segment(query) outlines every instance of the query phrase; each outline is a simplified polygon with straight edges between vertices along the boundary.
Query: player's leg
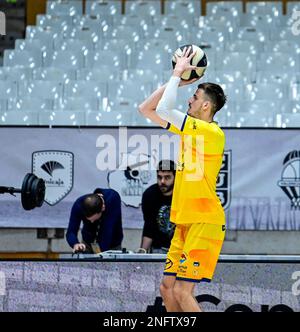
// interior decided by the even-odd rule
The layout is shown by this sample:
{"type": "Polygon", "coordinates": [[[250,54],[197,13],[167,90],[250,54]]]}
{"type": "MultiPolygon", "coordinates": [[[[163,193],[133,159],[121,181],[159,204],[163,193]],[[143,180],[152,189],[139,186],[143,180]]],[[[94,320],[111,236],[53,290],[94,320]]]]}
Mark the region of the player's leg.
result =
{"type": "Polygon", "coordinates": [[[175,230],[167,256],[164,272],[164,276],[161,283],[160,288],[160,292],[164,303],[168,312],[177,312],[182,311],[176,300],[174,296],[173,290],[174,288],[179,261],[181,257],[182,252],[184,243],[185,227],[177,224],[175,230]]]}
{"type": "Polygon", "coordinates": [[[176,279],[176,274],[175,276],[169,275],[164,275],[160,287],[160,292],[163,299],[164,304],[166,308],[167,312],[181,312],[182,310],[177,301],[174,295],[174,287],[176,279]]]}
{"type": "Polygon", "coordinates": [[[176,300],[180,305],[181,308],[183,312],[200,312],[202,311],[199,305],[194,296],[194,293],[195,283],[193,282],[181,280],[176,280],[174,288],[174,295],[176,300]]]}
{"type": "Polygon", "coordinates": [[[195,284],[203,281],[210,282],[213,276],[221,249],[225,233],[222,225],[204,224],[192,224],[189,229],[186,235],[182,258],[178,267],[175,285],[174,286],[174,294],[177,301],[180,305],[183,311],[190,311],[197,312],[201,310],[194,296],[194,292],[195,284]]]}

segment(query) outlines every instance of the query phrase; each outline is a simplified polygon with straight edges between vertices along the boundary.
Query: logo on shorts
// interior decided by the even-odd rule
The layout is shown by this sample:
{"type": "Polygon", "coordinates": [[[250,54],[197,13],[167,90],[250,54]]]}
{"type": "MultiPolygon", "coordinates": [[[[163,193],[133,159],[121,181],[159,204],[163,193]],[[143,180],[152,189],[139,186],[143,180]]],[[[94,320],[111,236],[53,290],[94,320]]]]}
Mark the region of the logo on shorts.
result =
{"type": "Polygon", "coordinates": [[[222,231],[225,231],[226,230],[226,226],[224,225],[222,225],[222,231]]]}
{"type": "Polygon", "coordinates": [[[200,262],[194,262],[193,265],[195,267],[199,267],[200,266],[200,262]]]}
{"type": "Polygon", "coordinates": [[[187,259],[186,254],[184,253],[182,253],[180,261],[180,264],[183,264],[187,259]]]}
{"type": "Polygon", "coordinates": [[[166,270],[170,269],[173,265],[173,262],[169,259],[167,259],[166,262],[165,266],[165,270],[166,270]]]}

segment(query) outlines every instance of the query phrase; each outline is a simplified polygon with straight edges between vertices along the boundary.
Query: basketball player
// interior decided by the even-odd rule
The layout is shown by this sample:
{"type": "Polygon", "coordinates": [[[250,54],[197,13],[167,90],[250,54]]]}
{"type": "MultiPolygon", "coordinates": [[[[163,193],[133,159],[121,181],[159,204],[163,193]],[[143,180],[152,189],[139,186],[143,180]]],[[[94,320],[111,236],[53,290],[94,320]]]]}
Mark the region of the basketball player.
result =
{"type": "Polygon", "coordinates": [[[226,98],[222,89],[219,85],[212,83],[200,83],[195,93],[188,101],[189,107],[186,115],[175,109],[175,105],[178,86],[190,84],[197,80],[184,81],[180,79],[184,71],[197,68],[189,64],[195,53],[188,56],[191,48],[185,48],[181,57],[176,57],[177,62],[169,82],[152,93],[138,108],[141,113],[156,123],[181,137],[179,158],[177,168],[171,210],[170,220],[176,224],[176,228],[167,257],[163,280],[159,288],[167,311],[183,312],[196,312],[201,310],[194,296],[194,284],[202,281],[211,282],[225,236],[225,215],[219,199],[216,193],[216,183],[218,174],[221,167],[225,141],[224,133],[213,120],[215,113],[221,109],[226,102],[226,98]],[[193,164],[193,161],[198,158],[199,162],[193,164]]]}

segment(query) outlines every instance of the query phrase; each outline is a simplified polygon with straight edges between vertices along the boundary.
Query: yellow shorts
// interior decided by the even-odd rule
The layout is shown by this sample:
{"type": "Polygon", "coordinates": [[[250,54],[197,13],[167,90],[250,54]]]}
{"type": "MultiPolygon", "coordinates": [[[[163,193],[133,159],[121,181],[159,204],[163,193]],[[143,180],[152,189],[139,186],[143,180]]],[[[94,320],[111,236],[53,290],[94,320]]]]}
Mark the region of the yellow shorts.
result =
{"type": "Polygon", "coordinates": [[[225,236],[225,225],[219,225],[203,223],[196,223],[194,224],[180,224],[176,225],[175,233],[172,239],[170,248],[168,252],[165,266],[164,275],[174,275],[179,280],[184,280],[194,282],[198,282],[203,281],[210,282],[214,273],[225,236]]]}

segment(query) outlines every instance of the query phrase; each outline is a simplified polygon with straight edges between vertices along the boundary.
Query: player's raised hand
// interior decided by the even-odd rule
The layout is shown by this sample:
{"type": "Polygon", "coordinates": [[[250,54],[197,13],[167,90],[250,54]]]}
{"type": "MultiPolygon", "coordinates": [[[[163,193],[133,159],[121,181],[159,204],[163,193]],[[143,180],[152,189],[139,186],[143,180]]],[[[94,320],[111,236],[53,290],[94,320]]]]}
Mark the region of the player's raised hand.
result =
{"type": "Polygon", "coordinates": [[[186,47],[184,48],[181,56],[179,56],[176,54],[174,55],[176,59],[176,64],[174,68],[173,73],[176,76],[182,77],[180,76],[187,70],[195,70],[197,67],[190,64],[190,62],[193,57],[196,53],[196,51],[190,54],[191,49],[191,45],[190,47],[186,47]]]}

